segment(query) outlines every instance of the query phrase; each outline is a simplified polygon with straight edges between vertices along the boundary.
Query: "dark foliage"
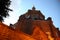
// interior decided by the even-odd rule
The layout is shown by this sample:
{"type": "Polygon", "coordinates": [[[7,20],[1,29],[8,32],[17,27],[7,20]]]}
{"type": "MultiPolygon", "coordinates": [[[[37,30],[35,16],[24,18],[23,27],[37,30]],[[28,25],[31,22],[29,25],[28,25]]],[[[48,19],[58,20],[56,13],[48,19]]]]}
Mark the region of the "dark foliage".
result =
{"type": "Polygon", "coordinates": [[[11,1],[9,0],[0,0],[0,20],[1,22],[5,20],[2,18],[6,17],[5,18],[10,15],[8,13],[8,12],[13,10],[9,9],[9,8],[11,1]]]}

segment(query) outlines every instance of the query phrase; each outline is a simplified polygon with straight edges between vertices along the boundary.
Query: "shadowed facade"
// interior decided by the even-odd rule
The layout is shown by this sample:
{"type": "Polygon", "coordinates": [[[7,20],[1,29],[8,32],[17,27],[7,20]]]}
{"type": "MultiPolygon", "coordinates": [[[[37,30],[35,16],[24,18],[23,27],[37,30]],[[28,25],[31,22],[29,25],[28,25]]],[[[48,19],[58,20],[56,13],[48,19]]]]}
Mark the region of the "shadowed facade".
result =
{"type": "MultiPolygon", "coordinates": [[[[32,10],[29,9],[28,12],[25,13],[25,14],[22,15],[19,18],[18,22],[15,24],[16,30],[18,30],[18,31],[23,31],[25,33],[30,35],[33,35],[34,31],[36,29],[36,27],[39,28],[41,31],[43,31],[44,35],[47,36],[46,38],[47,38],[47,40],[49,39],[55,40],[55,38],[60,37],[60,33],[58,32],[59,30],[53,25],[53,22],[51,17],[48,17],[46,20],[44,15],[43,15],[40,10],[36,10],[36,8],[35,7],[32,7],[32,10]],[[47,37],[48,37],[48,38],[47,37]]],[[[35,35],[37,35],[36,33],[35,35]]],[[[42,34],[43,35],[43,34],[42,34]]]]}

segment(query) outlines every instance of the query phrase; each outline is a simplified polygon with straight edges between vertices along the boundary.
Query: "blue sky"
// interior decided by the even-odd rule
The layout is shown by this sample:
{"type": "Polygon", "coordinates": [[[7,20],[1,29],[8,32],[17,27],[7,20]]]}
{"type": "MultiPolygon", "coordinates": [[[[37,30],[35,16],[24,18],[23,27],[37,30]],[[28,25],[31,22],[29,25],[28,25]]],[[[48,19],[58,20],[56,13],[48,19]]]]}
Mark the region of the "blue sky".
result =
{"type": "Polygon", "coordinates": [[[27,12],[29,8],[30,10],[33,6],[33,4],[36,8],[36,9],[41,11],[43,15],[44,14],[47,20],[48,17],[52,17],[53,23],[55,26],[60,28],[60,0],[10,0],[12,1],[10,7],[10,8],[14,10],[11,12],[9,12],[10,16],[6,18],[5,17],[5,22],[4,23],[8,25],[11,23],[13,24],[16,23],[20,15],[21,15],[27,12]]]}

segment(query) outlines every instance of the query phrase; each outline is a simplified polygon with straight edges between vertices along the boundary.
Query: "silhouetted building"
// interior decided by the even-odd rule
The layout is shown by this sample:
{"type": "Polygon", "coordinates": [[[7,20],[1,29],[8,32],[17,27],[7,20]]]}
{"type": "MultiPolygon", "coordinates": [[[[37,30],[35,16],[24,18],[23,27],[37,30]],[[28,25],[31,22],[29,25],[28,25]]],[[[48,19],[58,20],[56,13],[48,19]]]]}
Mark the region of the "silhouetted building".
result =
{"type": "MultiPolygon", "coordinates": [[[[32,35],[34,31],[34,29],[36,29],[37,26],[40,29],[45,33],[47,37],[50,37],[51,36],[55,40],[55,38],[60,37],[60,34],[58,29],[53,24],[52,18],[50,17],[47,18],[46,20],[44,15],[42,14],[40,10],[36,10],[36,8],[35,7],[32,7],[32,10],[28,10],[28,12],[26,12],[26,13],[20,16],[18,22],[15,24],[16,30],[24,32],[25,33],[30,35],[32,35]],[[51,35],[49,36],[49,35],[51,35]],[[47,35],[48,35],[48,36],[47,35]]],[[[50,38],[50,39],[52,39],[50,38]]]]}

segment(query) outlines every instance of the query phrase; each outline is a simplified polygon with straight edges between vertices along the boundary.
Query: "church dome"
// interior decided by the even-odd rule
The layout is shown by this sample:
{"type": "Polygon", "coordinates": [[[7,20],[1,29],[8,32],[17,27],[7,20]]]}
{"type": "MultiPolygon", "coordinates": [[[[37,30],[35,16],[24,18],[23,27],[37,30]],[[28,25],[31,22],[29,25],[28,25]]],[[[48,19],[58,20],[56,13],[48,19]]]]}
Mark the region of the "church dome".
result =
{"type": "MultiPolygon", "coordinates": [[[[45,16],[39,11],[41,10],[34,10],[36,9],[33,5],[32,10],[27,10],[29,11],[24,14],[24,18],[34,20],[45,20],[45,16]]],[[[21,19],[21,16],[20,17],[21,19]]]]}

